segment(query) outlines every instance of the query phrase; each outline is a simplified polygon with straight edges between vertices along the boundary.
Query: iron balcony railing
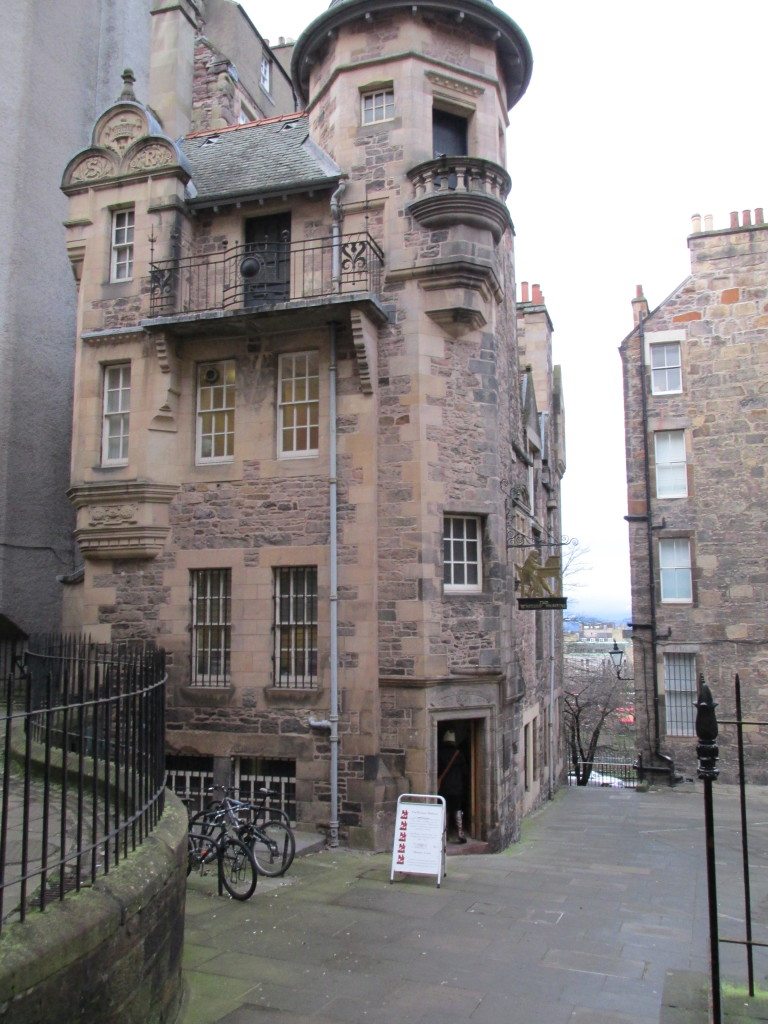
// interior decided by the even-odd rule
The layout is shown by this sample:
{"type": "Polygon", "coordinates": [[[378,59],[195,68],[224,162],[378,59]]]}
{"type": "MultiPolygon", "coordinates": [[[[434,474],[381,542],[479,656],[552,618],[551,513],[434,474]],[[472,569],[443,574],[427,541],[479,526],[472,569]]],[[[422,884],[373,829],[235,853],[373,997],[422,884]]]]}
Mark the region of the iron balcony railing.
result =
{"type": "Polygon", "coordinates": [[[50,636],[32,639],[3,680],[4,704],[0,718],[0,740],[3,744],[0,809],[0,927],[11,918],[23,920],[32,908],[42,909],[105,874],[145,840],[163,813],[165,787],[164,743],[165,653],[148,644],[102,645],[80,638],[50,636]]]}
{"type": "Polygon", "coordinates": [[[636,788],[638,780],[638,774],[636,766],[632,763],[619,761],[596,761],[590,762],[578,761],[575,770],[572,766],[568,776],[568,785],[573,786],[583,786],[609,788],[636,788]]]}
{"type": "Polygon", "coordinates": [[[259,309],[277,304],[359,292],[379,293],[384,259],[382,250],[368,234],[363,233],[298,241],[272,241],[225,246],[216,251],[151,262],[149,280],[151,317],[220,310],[259,309]]]}

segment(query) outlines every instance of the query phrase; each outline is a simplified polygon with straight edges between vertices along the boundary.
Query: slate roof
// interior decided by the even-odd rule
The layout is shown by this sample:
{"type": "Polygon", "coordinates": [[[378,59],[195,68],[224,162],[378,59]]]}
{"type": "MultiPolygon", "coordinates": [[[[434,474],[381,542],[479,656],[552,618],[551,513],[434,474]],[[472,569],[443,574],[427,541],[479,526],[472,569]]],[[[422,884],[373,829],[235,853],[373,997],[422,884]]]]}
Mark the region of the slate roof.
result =
{"type": "Polygon", "coordinates": [[[181,148],[191,167],[193,185],[191,203],[196,207],[214,202],[283,193],[296,193],[311,187],[331,187],[341,176],[340,168],[309,137],[307,115],[289,115],[189,136],[180,141],[181,148]]]}

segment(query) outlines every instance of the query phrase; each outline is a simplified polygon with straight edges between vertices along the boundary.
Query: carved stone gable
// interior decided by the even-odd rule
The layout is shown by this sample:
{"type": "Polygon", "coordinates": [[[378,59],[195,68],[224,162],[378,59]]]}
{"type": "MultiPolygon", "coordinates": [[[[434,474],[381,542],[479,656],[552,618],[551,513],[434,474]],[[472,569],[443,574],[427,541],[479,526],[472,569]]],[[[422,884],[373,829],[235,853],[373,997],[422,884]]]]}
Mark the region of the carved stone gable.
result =
{"type": "Polygon", "coordinates": [[[120,110],[103,123],[95,141],[96,145],[111,149],[122,156],[125,152],[138,138],[146,133],[147,127],[144,119],[140,114],[130,111],[120,110]]]}

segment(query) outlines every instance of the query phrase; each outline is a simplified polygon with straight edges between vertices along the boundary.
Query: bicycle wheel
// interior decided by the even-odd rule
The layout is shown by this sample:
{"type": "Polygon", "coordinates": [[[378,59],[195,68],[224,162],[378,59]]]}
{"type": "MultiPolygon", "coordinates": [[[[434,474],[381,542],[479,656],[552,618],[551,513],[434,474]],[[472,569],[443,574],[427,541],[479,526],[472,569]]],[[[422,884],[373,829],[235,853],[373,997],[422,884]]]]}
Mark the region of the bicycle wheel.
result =
{"type": "Polygon", "coordinates": [[[269,877],[276,877],[284,874],[292,864],[295,853],[295,838],[292,831],[280,820],[270,820],[256,827],[252,827],[250,844],[257,870],[262,874],[269,877]]]}
{"type": "Polygon", "coordinates": [[[249,899],[255,889],[257,882],[257,871],[252,851],[240,840],[231,836],[224,841],[221,848],[220,859],[221,880],[224,887],[233,899],[243,901],[249,899]]]}
{"type": "Polygon", "coordinates": [[[199,870],[202,875],[207,864],[212,862],[216,856],[217,846],[215,839],[200,832],[196,831],[188,833],[188,846],[187,877],[194,870],[199,870]]]}

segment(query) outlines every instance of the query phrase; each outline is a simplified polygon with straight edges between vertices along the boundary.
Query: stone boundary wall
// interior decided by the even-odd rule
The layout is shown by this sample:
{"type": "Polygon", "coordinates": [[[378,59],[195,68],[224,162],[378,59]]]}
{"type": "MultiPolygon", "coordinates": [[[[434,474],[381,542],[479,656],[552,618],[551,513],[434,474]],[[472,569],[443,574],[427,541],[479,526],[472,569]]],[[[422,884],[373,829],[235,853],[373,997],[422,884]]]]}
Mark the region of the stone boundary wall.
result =
{"type": "Polygon", "coordinates": [[[143,844],[93,885],[48,906],[45,912],[32,911],[25,922],[9,925],[0,938],[0,1020],[7,1024],[163,1024],[174,1020],[178,1012],[182,992],[181,971],[186,883],[187,813],[180,801],[168,790],[162,819],[143,844]]]}

